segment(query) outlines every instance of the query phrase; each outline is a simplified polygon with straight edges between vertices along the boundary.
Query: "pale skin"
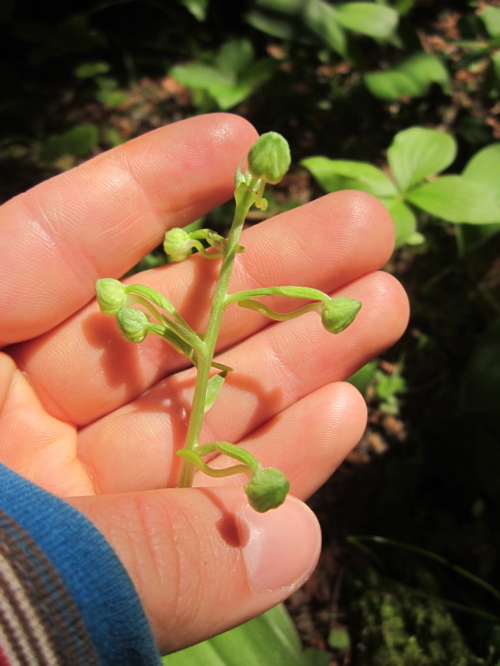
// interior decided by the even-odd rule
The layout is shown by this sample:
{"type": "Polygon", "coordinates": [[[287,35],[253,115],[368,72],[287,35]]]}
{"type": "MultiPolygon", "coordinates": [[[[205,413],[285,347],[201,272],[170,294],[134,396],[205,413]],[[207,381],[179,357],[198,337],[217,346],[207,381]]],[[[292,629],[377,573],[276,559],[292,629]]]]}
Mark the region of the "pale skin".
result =
{"type": "MultiPolygon", "coordinates": [[[[197,473],[194,489],[175,489],[180,461],[174,452],[183,445],[194,375],[184,359],[155,337],[135,346],[120,339],[114,320],[100,314],[93,297],[96,278],[119,277],[162,241],[166,229],[188,224],[232,196],[234,172],[257,136],[254,129],[240,117],[217,113],[170,125],[119,147],[4,204],[0,209],[0,244],[4,251],[0,269],[0,346],[0,462],[76,507],[96,525],[116,552],[135,584],[161,652],[173,651],[224,630],[270,608],[298,588],[312,572],[320,551],[319,529],[314,515],[301,503],[324,483],[362,436],[366,421],[366,404],[353,387],[341,382],[367,361],[394,343],[406,328],[409,307],[403,289],[391,275],[380,271],[392,253],[394,233],[386,208],[367,194],[339,192],[265,221],[243,233],[241,240],[247,251],[236,258],[231,291],[277,285],[300,284],[362,301],[362,309],[352,326],[337,337],[325,332],[314,312],[289,322],[273,323],[254,312],[233,306],[226,313],[219,347],[226,350],[218,360],[234,368],[206,420],[203,441],[228,440],[250,450],[264,466],[280,467],[291,481],[291,496],[268,520],[267,562],[253,579],[243,554],[246,520],[252,521],[239,476],[213,480],[197,473]],[[272,565],[288,535],[298,544],[293,559],[272,565]]],[[[197,257],[133,277],[165,294],[195,329],[202,331],[218,262],[197,257]]],[[[291,306],[284,299],[266,302],[282,309],[291,306]]],[[[231,464],[221,456],[212,465],[231,464]]]]}

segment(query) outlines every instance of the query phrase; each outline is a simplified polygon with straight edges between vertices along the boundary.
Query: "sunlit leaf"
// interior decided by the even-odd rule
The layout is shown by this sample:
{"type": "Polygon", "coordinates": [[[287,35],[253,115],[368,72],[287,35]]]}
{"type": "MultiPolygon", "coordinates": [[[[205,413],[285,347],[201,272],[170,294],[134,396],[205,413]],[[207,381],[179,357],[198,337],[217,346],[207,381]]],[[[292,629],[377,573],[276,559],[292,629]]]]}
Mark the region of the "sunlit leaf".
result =
{"type": "Polygon", "coordinates": [[[494,188],[500,197],[500,142],[495,142],[477,152],[469,161],[461,174],[467,179],[477,181],[494,188]]]}
{"type": "Polygon", "coordinates": [[[406,97],[419,97],[425,95],[433,83],[438,84],[445,93],[449,93],[451,88],[450,77],[446,68],[436,56],[424,53],[417,53],[395,67],[382,71],[364,74],[364,81],[371,93],[377,97],[386,101],[396,101],[406,97]]]}
{"type": "Polygon", "coordinates": [[[338,19],[338,13],[336,8],[319,0],[311,0],[304,4],[302,18],[308,28],[326,44],[331,49],[345,58],[347,54],[347,40],[343,29],[338,19]]]}
{"type": "Polygon", "coordinates": [[[440,59],[434,55],[422,52],[414,55],[404,61],[398,66],[398,70],[412,79],[420,87],[422,95],[426,93],[431,83],[439,84],[445,93],[451,93],[451,81],[448,71],[440,59]]]}
{"type": "Polygon", "coordinates": [[[191,14],[200,22],[205,20],[207,13],[209,4],[209,0],[180,0],[181,4],[186,7],[191,14]]]}
{"type": "Polygon", "coordinates": [[[396,248],[400,247],[405,244],[416,245],[423,242],[423,237],[417,231],[417,220],[415,215],[411,208],[403,202],[398,199],[382,199],[382,203],[387,206],[394,224],[396,234],[395,243],[396,248]]]}
{"type": "Polygon", "coordinates": [[[218,70],[236,80],[241,73],[247,68],[254,58],[254,50],[250,41],[246,39],[233,39],[223,44],[218,53],[215,62],[218,70]]]}
{"type": "Polygon", "coordinates": [[[164,659],[165,666],[192,666],[196,664],[207,666],[242,666],[242,664],[258,664],[278,666],[307,666],[310,662],[306,661],[296,629],[288,613],[281,604],[269,611],[227,632],[194,646],[170,655],[164,659]]]}
{"type": "Polygon", "coordinates": [[[301,165],[307,168],[325,191],[330,192],[348,188],[361,190],[379,197],[391,197],[397,193],[395,186],[391,179],[378,168],[368,163],[342,160],[333,160],[320,156],[306,158],[301,161],[301,165]]]}
{"type": "Polygon", "coordinates": [[[338,22],[346,29],[376,38],[381,39],[387,39],[392,35],[398,23],[399,18],[397,12],[387,5],[381,4],[362,2],[348,2],[350,3],[340,4],[336,6],[338,22]]]}
{"type": "Polygon", "coordinates": [[[490,37],[500,37],[500,7],[488,6],[479,12],[479,16],[484,23],[487,31],[490,37]]]}
{"type": "Polygon", "coordinates": [[[401,192],[404,192],[428,176],[439,173],[452,163],[455,158],[457,148],[455,140],[452,136],[443,132],[417,127],[413,127],[397,133],[387,152],[389,165],[394,178],[401,192]]]}
{"type": "Polygon", "coordinates": [[[407,201],[421,208],[433,216],[452,222],[475,224],[485,224],[498,222],[500,218],[500,207],[497,194],[491,187],[480,182],[473,181],[461,176],[444,176],[424,184],[407,194],[407,201]]]}
{"type": "Polygon", "coordinates": [[[395,69],[386,71],[367,73],[363,76],[363,80],[366,86],[371,93],[378,98],[390,102],[399,100],[404,97],[415,97],[420,95],[422,89],[407,75],[395,69]]]}

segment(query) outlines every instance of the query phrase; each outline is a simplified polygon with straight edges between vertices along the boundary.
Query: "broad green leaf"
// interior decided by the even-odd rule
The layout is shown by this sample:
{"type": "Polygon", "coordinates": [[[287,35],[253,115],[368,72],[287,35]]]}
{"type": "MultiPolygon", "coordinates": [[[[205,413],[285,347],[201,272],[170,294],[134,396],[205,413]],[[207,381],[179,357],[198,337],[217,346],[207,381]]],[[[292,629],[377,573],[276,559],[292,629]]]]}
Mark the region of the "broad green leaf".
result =
{"type": "Polygon", "coordinates": [[[387,39],[392,35],[398,23],[399,18],[397,12],[392,8],[382,4],[369,3],[365,2],[349,2],[344,4],[340,4],[336,6],[338,22],[346,29],[379,39],[387,39]]]}
{"type": "Polygon", "coordinates": [[[286,18],[282,18],[265,14],[266,13],[256,10],[252,10],[245,14],[245,21],[252,27],[264,33],[280,39],[289,41],[295,38],[296,34],[296,29],[292,22],[286,18]]]}
{"type": "Polygon", "coordinates": [[[386,101],[396,101],[406,97],[418,97],[426,94],[431,84],[436,83],[440,85],[444,92],[449,93],[451,84],[448,72],[440,60],[434,55],[423,53],[417,53],[393,68],[384,71],[368,73],[363,76],[365,84],[373,95],[386,101]]]}
{"type": "Polygon", "coordinates": [[[451,83],[448,71],[440,59],[433,55],[424,52],[413,55],[398,66],[398,71],[408,76],[420,87],[422,95],[426,93],[431,83],[439,84],[444,92],[449,94],[451,91],[451,83]]]}
{"type": "Polygon", "coordinates": [[[413,127],[396,134],[387,152],[389,165],[393,176],[401,192],[404,192],[428,176],[439,173],[452,163],[455,158],[457,149],[455,139],[450,135],[443,132],[417,127],[413,127]]]}
{"type": "Polygon", "coordinates": [[[320,0],[310,0],[303,5],[302,19],[309,29],[327,45],[331,49],[343,57],[347,56],[347,40],[343,29],[339,22],[336,8],[320,0]]]}
{"type": "Polygon", "coordinates": [[[484,23],[487,31],[491,38],[500,37],[500,7],[488,6],[483,11],[479,12],[479,16],[484,23]]]}
{"type": "Polygon", "coordinates": [[[497,194],[492,188],[480,182],[473,181],[461,176],[442,176],[433,181],[426,183],[412,191],[406,197],[408,201],[432,215],[447,221],[459,223],[480,224],[497,223],[500,219],[500,207],[497,194]]]}
{"type": "Polygon", "coordinates": [[[40,153],[40,158],[43,163],[52,163],[64,156],[69,155],[75,157],[85,157],[97,144],[99,140],[99,131],[98,126],[91,124],[79,125],[63,133],[50,136],[44,144],[40,153]]]}
{"type": "Polygon", "coordinates": [[[252,665],[293,666],[307,666],[296,629],[288,613],[283,605],[279,605],[269,611],[227,632],[194,646],[170,655],[164,659],[165,666],[233,666],[252,665]]]}
{"type": "Polygon", "coordinates": [[[216,63],[217,69],[234,80],[237,80],[242,72],[249,66],[254,59],[254,50],[250,41],[246,39],[234,39],[223,44],[218,53],[216,59],[216,63]]]}
{"type": "Polygon", "coordinates": [[[240,83],[235,85],[214,86],[209,89],[209,93],[215,100],[221,110],[227,110],[232,108],[251,95],[254,89],[253,85],[240,83]]]}
{"type": "Polygon", "coordinates": [[[186,7],[191,14],[200,22],[205,20],[209,4],[209,0],[180,0],[181,4],[186,7]]]}
{"type": "Polygon", "coordinates": [[[211,377],[208,382],[207,389],[205,404],[204,414],[206,414],[213,405],[223,385],[227,375],[227,372],[224,371],[211,377]]]}
{"type": "Polygon", "coordinates": [[[379,169],[368,163],[342,160],[332,160],[325,157],[318,156],[307,158],[301,161],[301,165],[307,168],[325,191],[330,192],[348,188],[364,191],[379,197],[391,197],[397,193],[394,184],[389,177],[379,169]]]}
{"type": "Polygon", "coordinates": [[[377,98],[390,102],[399,100],[404,97],[418,97],[421,92],[420,87],[407,75],[397,70],[388,70],[386,71],[367,73],[363,75],[363,81],[370,92],[377,98]]]}
{"type": "Polygon", "coordinates": [[[365,397],[367,390],[371,383],[378,365],[377,360],[372,360],[363,366],[355,373],[349,377],[346,381],[351,384],[365,397]]]}
{"type": "Polygon", "coordinates": [[[395,227],[396,238],[395,239],[395,247],[398,248],[405,244],[416,245],[423,242],[423,237],[417,231],[417,222],[416,217],[411,208],[401,201],[393,198],[394,199],[382,199],[382,203],[388,208],[395,227]]]}
{"type": "Polygon", "coordinates": [[[213,86],[228,85],[234,83],[232,79],[212,66],[201,63],[193,63],[186,65],[181,65],[175,66],[170,69],[169,74],[181,84],[189,88],[197,88],[206,90],[210,90],[213,86]]]}
{"type": "Polygon", "coordinates": [[[463,170],[462,175],[469,180],[477,181],[489,186],[498,192],[500,197],[500,142],[495,142],[477,152],[469,161],[463,170]]]}

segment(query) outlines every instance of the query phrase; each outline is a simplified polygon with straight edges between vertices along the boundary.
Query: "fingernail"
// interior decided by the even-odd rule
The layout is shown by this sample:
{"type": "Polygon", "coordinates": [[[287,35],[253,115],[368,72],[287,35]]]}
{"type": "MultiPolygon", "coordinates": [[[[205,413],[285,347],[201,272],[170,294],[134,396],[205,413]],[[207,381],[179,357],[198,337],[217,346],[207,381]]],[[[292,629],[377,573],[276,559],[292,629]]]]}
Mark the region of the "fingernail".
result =
{"type": "Polygon", "coordinates": [[[262,514],[255,511],[248,505],[242,508],[238,515],[238,522],[243,556],[250,584],[254,591],[274,590],[285,587],[298,588],[310,574],[317,562],[321,545],[320,529],[316,518],[308,506],[290,496],[280,508],[262,514]]]}

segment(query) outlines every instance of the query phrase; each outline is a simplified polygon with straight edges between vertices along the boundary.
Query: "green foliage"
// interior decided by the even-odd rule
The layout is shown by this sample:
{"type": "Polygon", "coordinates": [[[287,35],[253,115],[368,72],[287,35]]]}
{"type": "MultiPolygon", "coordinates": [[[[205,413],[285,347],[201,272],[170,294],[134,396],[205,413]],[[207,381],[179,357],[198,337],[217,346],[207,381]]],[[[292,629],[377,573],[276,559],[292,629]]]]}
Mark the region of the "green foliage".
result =
{"type": "MultiPolygon", "coordinates": [[[[40,150],[39,158],[42,163],[49,164],[53,164],[62,158],[67,156],[75,158],[87,156],[96,146],[99,141],[99,131],[97,126],[92,124],[78,125],[63,133],[59,134],[55,134],[47,138],[40,150]]],[[[69,162],[68,167],[73,166],[74,162],[69,162]]]]}
{"type": "MultiPolygon", "coordinates": [[[[469,666],[479,666],[486,663],[471,653],[447,609],[437,597],[422,596],[400,584],[384,580],[373,568],[365,571],[363,579],[358,580],[359,596],[356,603],[361,628],[359,638],[370,655],[370,663],[374,666],[469,666]]],[[[415,578],[420,579],[421,590],[429,589],[429,575],[424,571],[416,571],[415,578]]]]}
{"type": "Polygon", "coordinates": [[[206,666],[241,666],[243,658],[247,664],[261,664],[265,666],[328,666],[329,660],[328,655],[318,650],[310,649],[303,651],[296,629],[288,613],[283,605],[278,606],[242,625],[208,640],[164,658],[163,663],[167,666],[192,666],[197,663],[206,666]]]}
{"type": "Polygon", "coordinates": [[[422,52],[417,53],[394,67],[378,72],[366,73],[363,78],[368,90],[377,97],[385,101],[392,102],[411,97],[424,97],[433,83],[438,84],[445,93],[449,94],[451,90],[451,83],[448,71],[440,59],[433,55],[422,52]]]}
{"type": "Polygon", "coordinates": [[[209,5],[209,0],[179,0],[182,5],[185,6],[198,21],[204,21],[206,18],[209,5]]]}
{"type": "Polygon", "coordinates": [[[254,9],[246,14],[246,21],[255,28],[270,35],[286,40],[315,38],[319,45],[323,45],[344,58],[348,56],[348,37],[346,31],[368,36],[378,40],[387,40],[392,37],[398,23],[398,13],[387,5],[369,2],[351,2],[333,5],[321,0],[295,0],[291,2],[284,0],[256,0],[254,9]]]}
{"type": "Polygon", "coordinates": [[[233,39],[223,44],[216,54],[208,53],[202,54],[198,61],[185,65],[176,65],[168,72],[183,85],[193,91],[195,105],[201,113],[217,108],[223,110],[231,109],[251,95],[258,86],[270,78],[274,70],[274,63],[270,58],[256,59],[253,46],[248,39],[233,39]]]}
{"type": "Polygon", "coordinates": [[[500,177],[499,143],[488,146],[474,156],[461,175],[436,176],[454,161],[457,149],[455,139],[447,133],[418,127],[413,127],[397,133],[387,151],[388,164],[392,179],[382,170],[363,162],[333,160],[323,157],[310,157],[303,160],[302,165],[307,168],[322,187],[329,192],[349,188],[367,192],[379,198],[386,206],[392,215],[396,230],[396,246],[419,243],[423,239],[417,231],[417,221],[413,206],[436,218],[455,223],[495,225],[500,219],[500,196],[498,187],[493,186],[493,180],[500,177]]]}

